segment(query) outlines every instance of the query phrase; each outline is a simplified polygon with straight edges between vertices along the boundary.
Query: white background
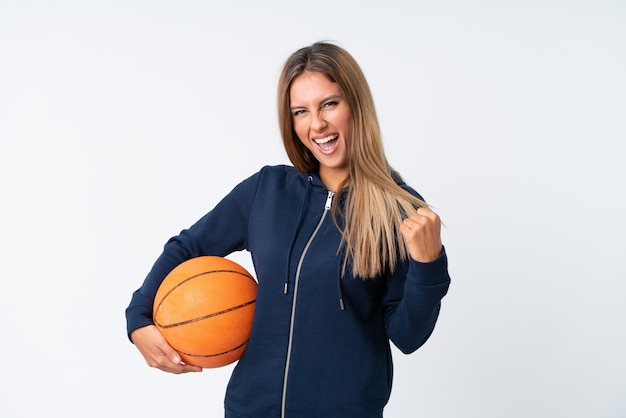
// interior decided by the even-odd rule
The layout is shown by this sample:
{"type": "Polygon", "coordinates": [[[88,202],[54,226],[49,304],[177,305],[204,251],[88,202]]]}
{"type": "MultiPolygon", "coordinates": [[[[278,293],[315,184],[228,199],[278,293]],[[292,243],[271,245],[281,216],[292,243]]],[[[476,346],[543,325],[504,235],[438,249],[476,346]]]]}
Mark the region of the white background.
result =
{"type": "MultiPolygon", "coordinates": [[[[275,91],[279,68],[290,53],[317,40],[333,40],[351,52],[360,63],[373,89],[390,163],[439,211],[447,226],[444,233],[453,281],[433,337],[423,348],[407,357],[394,350],[397,377],[386,417],[472,418],[553,417],[626,417],[625,191],[626,89],[626,5],[621,1],[313,1],[218,2],[202,1],[0,1],[0,336],[0,417],[221,417],[224,391],[231,368],[209,369],[200,374],[176,376],[150,369],[126,337],[124,310],[167,239],[205,214],[231,187],[266,164],[286,163],[276,124],[275,91]]],[[[248,266],[245,254],[233,258],[248,266]]]]}

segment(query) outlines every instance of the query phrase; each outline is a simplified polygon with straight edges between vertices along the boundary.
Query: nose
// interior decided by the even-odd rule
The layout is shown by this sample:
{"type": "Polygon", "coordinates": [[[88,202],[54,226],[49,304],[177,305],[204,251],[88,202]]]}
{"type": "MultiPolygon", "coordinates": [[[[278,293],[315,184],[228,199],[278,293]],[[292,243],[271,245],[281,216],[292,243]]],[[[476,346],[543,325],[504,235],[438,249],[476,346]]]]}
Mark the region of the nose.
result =
{"type": "Polygon", "coordinates": [[[318,113],[313,113],[311,123],[311,129],[315,131],[320,132],[324,130],[327,125],[327,123],[324,117],[324,113],[321,109],[318,113]]]}

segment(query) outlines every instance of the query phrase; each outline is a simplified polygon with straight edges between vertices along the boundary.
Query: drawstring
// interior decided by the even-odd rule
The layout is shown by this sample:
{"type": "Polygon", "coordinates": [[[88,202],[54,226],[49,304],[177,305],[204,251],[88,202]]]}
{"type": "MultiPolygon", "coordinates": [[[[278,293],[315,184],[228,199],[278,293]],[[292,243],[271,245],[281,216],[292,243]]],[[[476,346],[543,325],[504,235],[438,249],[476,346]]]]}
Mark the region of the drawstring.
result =
{"type": "MultiPolygon", "coordinates": [[[[303,202],[297,223],[296,230],[293,235],[292,242],[291,242],[287,256],[287,272],[289,272],[289,261],[291,257],[291,254],[296,237],[298,231],[300,227],[308,201],[309,193],[312,183],[313,177],[309,175],[307,179],[307,185],[303,202]]],[[[289,288],[289,275],[288,273],[285,281],[283,291],[285,295],[288,294],[289,288]]]]}
{"type": "Polygon", "coordinates": [[[343,276],[342,271],[343,269],[341,261],[341,256],[342,252],[338,252],[337,255],[337,293],[339,293],[339,307],[342,311],[346,311],[346,306],[343,301],[343,288],[342,284],[343,280],[343,276]]]}
{"type": "Polygon", "coordinates": [[[345,310],[345,306],[343,297],[342,284],[343,276],[341,273],[342,267],[340,261],[338,264],[338,272],[337,277],[338,277],[337,281],[339,300],[340,310],[343,311],[345,310]]]}

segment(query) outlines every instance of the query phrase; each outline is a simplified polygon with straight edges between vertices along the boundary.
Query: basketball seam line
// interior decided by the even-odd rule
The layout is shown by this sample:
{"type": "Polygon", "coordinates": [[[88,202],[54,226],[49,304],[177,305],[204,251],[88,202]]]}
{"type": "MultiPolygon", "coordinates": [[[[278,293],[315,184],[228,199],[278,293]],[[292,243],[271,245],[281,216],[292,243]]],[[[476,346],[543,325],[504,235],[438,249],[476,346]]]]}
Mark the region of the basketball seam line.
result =
{"type": "Polygon", "coordinates": [[[177,351],[181,354],[192,357],[204,357],[202,358],[215,357],[220,356],[237,350],[241,348],[247,344],[249,340],[246,340],[241,344],[235,347],[223,352],[214,354],[196,354],[188,353],[177,350],[175,351],[177,351]]]}
{"type": "Polygon", "coordinates": [[[239,271],[234,270],[222,269],[212,270],[196,274],[178,283],[167,292],[161,299],[159,306],[161,305],[162,301],[166,299],[172,292],[185,283],[200,276],[209,274],[218,273],[233,273],[241,275],[251,280],[255,283],[257,282],[249,275],[239,271]]]}
{"type": "Polygon", "coordinates": [[[156,325],[160,327],[165,329],[183,325],[199,321],[230,312],[250,305],[255,303],[256,299],[221,311],[220,311],[195,318],[167,325],[163,325],[155,321],[156,325]]]}

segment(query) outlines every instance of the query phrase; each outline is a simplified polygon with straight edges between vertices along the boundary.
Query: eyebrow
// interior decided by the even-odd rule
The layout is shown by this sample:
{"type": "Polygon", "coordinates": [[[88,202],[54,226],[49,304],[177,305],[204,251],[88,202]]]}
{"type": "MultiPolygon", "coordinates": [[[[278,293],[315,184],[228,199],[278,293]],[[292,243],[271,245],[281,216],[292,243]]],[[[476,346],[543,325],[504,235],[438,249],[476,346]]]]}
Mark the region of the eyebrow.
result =
{"type": "MultiPolygon", "coordinates": [[[[323,105],[322,104],[331,100],[341,99],[343,98],[342,94],[334,94],[329,96],[328,96],[323,99],[319,102],[319,105],[323,105]]],[[[290,109],[291,111],[296,110],[302,109],[306,109],[306,106],[291,106],[290,109]]]]}

